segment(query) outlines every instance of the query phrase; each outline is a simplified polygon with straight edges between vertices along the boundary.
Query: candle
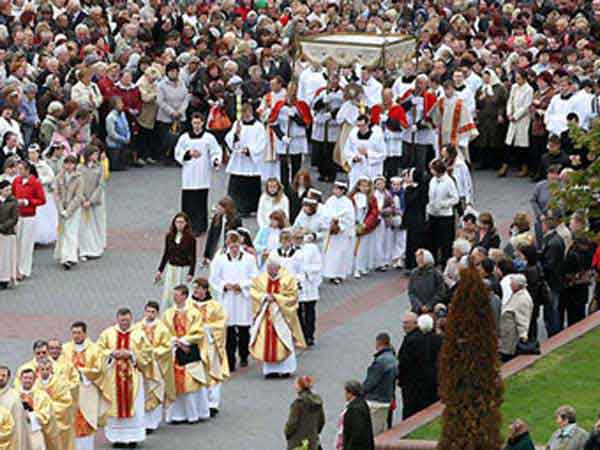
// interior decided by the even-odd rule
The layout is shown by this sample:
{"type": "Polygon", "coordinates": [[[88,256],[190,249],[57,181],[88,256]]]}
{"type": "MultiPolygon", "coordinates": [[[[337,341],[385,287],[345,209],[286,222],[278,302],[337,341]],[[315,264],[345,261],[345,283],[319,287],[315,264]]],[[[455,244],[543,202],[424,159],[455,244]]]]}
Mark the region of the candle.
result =
{"type": "Polygon", "coordinates": [[[236,118],[238,121],[241,120],[242,114],[242,98],[241,94],[237,94],[236,97],[236,118]]]}
{"type": "Polygon", "coordinates": [[[361,98],[359,104],[360,115],[361,114],[365,114],[366,109],[365,104],[365,99],[363,98],[361,98]]]}

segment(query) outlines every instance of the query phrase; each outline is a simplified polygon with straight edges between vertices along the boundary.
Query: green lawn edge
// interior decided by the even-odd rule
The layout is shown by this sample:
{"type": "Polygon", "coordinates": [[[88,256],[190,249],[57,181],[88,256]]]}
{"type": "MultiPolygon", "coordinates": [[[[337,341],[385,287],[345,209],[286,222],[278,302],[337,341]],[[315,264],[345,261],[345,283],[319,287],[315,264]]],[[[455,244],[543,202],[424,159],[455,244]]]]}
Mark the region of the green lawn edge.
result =
{"type": "MultiPolygon", "coordinates": [[[[516,418],[524,419],[528,424],[534,441],[538,444],[546,443],[555,429],[554,412],[559,405],[568,404],[576,407],[578,424],[589,431],[597,420],[597,415],[600,408],[600,326],[547,355],[528,368],[506,379],[504,401],[502,408],[502,432],[504,437],[509,424],[516,418]]],[[[441,433],[441,417],[418,429],[406,438],[413,439],[438,440],[441,433]]]]}

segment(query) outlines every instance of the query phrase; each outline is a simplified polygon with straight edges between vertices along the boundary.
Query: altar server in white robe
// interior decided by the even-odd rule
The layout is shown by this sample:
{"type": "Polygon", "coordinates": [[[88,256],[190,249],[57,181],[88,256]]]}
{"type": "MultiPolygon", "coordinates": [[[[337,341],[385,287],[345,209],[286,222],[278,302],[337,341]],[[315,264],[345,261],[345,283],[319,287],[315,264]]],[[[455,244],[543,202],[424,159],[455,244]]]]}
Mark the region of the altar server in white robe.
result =
{"type": "Polygon", "coordinates": [[[54,191],[55,199],[59,215],[59,230],[54,255],[55,259],[63,266],[65,270],[69,270],[79,261],[79,230],[81,219],[81,209],[84,198],[83,196],[84,188],[83,180],[80,173],[76,171],[77,163],[77,158],[74,156],[67,156],[63,162],[63,166],[55,181],[54,191]]]}
{"type": "Polygon", "coordinates": [[[269,123],[269,119],[272,109],[280,100],[284,100],[287,95],[287,91],[284,87],[284,80],[278,75],[270,80],[271,91],[262,97],[261,103],[257,110],[257,115],[260,121],[265,125],[267,140],[264,155],[264,159],[260,165],[262,182],[265,182],[268,178],[275,177],[279,179],[280,175],[280,163],[277,157],[275,145],[275,135],[269,123]]]}
{"type": "Polygon", "coordinates": [[[237,363],[236,352],[240,355],[240,366],[244,368],[248,365],[250,330],[253,318],[250,291],[251,281],[258,273],[255,256],[241,250],[241,237],[236,231],[229,231],[226,237],[226,251],[218,255],[211,263],[210,270],[209,284],[223,307],[228,317],[227,326],[226,350],[230,371],[235,372],[237,363]]]}
{"type": "Polygon", "coordinates": [[[80,231],[80,255],[83,262],[89,258],[99,258],[104,252],[106,245],[106,209],[105,176],[103,166],[100,160],[100,152],[98,148],[94,146],[89,146],[84,150],[83,155],[84,162],[79,168],[84,184],[84,198],[80,231]]]}
{"type": "Polygon", "coordinates": [[[292,235],[293,244],[296,249],[295,259],[300,270],[296,274],[299,287],[299,305],[298,314],[305,339],[308,346],[313,346],[315,342],[316,304],[320,297],[319,289],[322,281],[322,257],[319,249],[312,239],[306,239],[309,235],[301,228],[294,228],[292,235]]]}
{"type": "Polygon", "coordinates": [[[329,220],[327,216],[325,206],[318,203],[317,200],[310,198],[304,198],[302,208],[294,223],[294,228],[300,228],[304,230],[306,240],[315,243],[319,249],[322,249],[325,238],[329,231],[329,220]]]}
{"type": "Polygon", "coordinates": [[[351,131],[344,147],[344,159],[346,163],[350,167],[349,178],[350,186],[353,188],[360,177],[365,176],[370,179],[383,173],[383,164],[385,157],[385,143],[383,133],[380,127],[376,126],[371,126],[369,119],[366,115],[361,115],[357,120],[357,126],[351,131]]]}
{"type": "Polygon", "coordinates": [[[298,276],[302,270],[301,262],[298,258],[297,251],[298,249],[293,245],[292,238],[292,228],[285,228],[280,235],[280,242],[278,248],[272,252],[275,253],[279,256],[282,266],[288,273],[290,275],[298,279],[298,276]]]}
{"type": "Polygon", "coordinates": [[[205,118],[199,113],[193,113],[191,119],[191,130],[181,136],[178,141],[175,148],[175,158],[182,166],[182,210],[187,213],[190,218],[193,232],[199,234],[206,232],[208,225],[208,195],[212,177],[212,171],[217,170],[222,160],[222,150],[215,137],[210,133],[205,132],[205,118]]]}
{"type": "Polygon", "coordinates": [[[366,100],[366,105],[370,108],[375,105],[382,103],[382,97],[383,85],[372,76],[372,69],[367,67],[363,67],[360,72],[360,85],[363,87],[366,100]]]}
{"type": "Polygon", "coordinates": [[[261,175],[260,166],[264,158],[264,153],[266,145],[266,134],[264,126],[255,119],[251,103],[245,103],[242,108],[242,115],[241,120],[237,120],[224,139],[231,153],[226,171],[229,175],[228,193],[234,201],[240,215],[244,217],[257,211],[258,203],[261,193],[261,175]]]}
{"type": "Polygon", "coordinates": [[[38,144],[33,144],[28,149],[28,159],[34,166],[37,173],[38,179],[43,186],[46,197],[46,203],[38,209],[35,220],[36,224],[36,228],[35,243],[43,245],[53,244],[57,238],[58,216],[56,206],[52,192],[53,187],[56,174],[47,162],[40,158],[40,148],[38,144]]]}
{"type": "Polygon", "coordinates": [[[595,98],[593,91],[594,85],[593,81],[586,79],[581,82],[581,89],[573,95],[573,112],[577,114],[579,118],[579,122],[583,130],[589,130],[590,123],[597,113],[593,111],[593,105],[595,98]]]}
{"type": "Polygon", "coordinates": [[[327,82],[325,70],[321,67],[320,63],[313,61],[309,66],[300,73],[298,80],[298,99],[305,102],[306,104],[311,105],[317,91],[321,88],[326,86],[327,82]]]}
{"type": "Polygon", "coordinates": [[[574,92],[575,88],[568,76],[565,74],[560,79],[558,92],[552,98],[545,113],[544,120],[546,128],[550,135],[554,134],[560,136],[568,127],[566,118],[568,114],[574,111],[574,92]]]}
{"type": "Polygon", "coordinates": [[[353,83],[347,85],[344,89],[344,101],[336,114],[335,119],[340,128],[333,152],[333,159],[335,163],[347,170],[348,168],[344,160],[344,148],[351,131],[356,125],[357,120],[361,113],[361,109],[365,110],[364,103],[364,95],[362,87],[353,83]]]}
{"type": "Polygon", "coordinates": [[[343,182],[335,182],[332,190],[332,194],[325,204],[325,211],[329,220],[328,231],[326,235],[323,251],[323,277],[328,278],[335,284],[339,284],[351,272],[353,256],[352,249],[352,243],[355,232],[355,214],[354,207],[351,200],[346,195],[348,190],[347,185],[343,182]]]}

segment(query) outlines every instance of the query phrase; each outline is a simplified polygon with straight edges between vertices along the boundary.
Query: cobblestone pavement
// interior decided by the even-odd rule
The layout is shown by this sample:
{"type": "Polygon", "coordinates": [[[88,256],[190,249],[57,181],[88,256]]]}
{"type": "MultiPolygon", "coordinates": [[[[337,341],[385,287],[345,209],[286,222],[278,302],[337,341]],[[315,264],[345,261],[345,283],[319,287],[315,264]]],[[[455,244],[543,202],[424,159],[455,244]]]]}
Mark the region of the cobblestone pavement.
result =
{"type": "MultiPolygon", "coordinates": [[[[180,171],[172,168],[144,168],[113,175],[108,188],[109,247],[103,259],[80,264],[69,272],[65,272],[52,260],[52,248],[39,248],[34,255],[34,276],[14,290],[0,292],[0,363],[14,367],[31,357],[30,345],[34,338],[67,337],[69,323],[82,319],[90,324],[91,336],[95,338],[100,330],[111,323],[116,308],[127,304],[139,316],[146,300],[159,297],[162,288],[153,284],[153,276],[159,261],[163,237],[171,218],[179,209],[180,171]]],[[[319,304],[318,344],[298,357],[300,372],[315,375],[316,389],[324,397],[327,421],[322,437],[324,449],[333,449],[337,419],[343,405],[342,384],[349,378],[362,379],[372,356],[374,334],[385,329],[391,333],[396,345],[402,340],[401,316],[409,304],[405,294],[406,280],[395,271],[349,281],[338,287],[324,283],[319,304]]],[[[222,412],[214,421],[193,426],[165,427],[148,439],[143,447],[149,449],[164,449],[175,444],[175,448],[273,450],[284,448],[283,428],[294,393],[292,380],[266,381],[260,375],[259,368],[252,364],[247,370],[236,373],[224,387],[222,412]]],[[[476,208],[493,211],[501,229],[505,229],[515,210],[529,210],[528,200],[533,187],[531,183],[515,178],[499,180],[490,172],[476,172],[476,208]]],[[[222,172],[214,180],[214,200],[224,192],[225,180],[222,172]]],[[[254,230],[256,226],[254,219],[244,223],[254,230]]],[[[102,437],[97,448],[109,448],[102,437]]],[[[323,186],[324,193],[330,188],[323,186]]]]}

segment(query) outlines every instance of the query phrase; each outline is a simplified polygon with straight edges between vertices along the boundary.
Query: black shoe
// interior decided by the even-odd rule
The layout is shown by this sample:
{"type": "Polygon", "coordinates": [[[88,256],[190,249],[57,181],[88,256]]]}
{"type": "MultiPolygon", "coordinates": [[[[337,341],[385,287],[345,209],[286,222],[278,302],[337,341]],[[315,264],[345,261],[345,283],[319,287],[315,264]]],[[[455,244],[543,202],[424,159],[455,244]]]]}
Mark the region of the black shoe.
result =
{"type": "Polygon", "coordinates": [[[236,367],[235,365],[233,366],[230,365],[229,368],[230,373],[236,372],[236,367]]]}
{"type": "Polygon", "coordinates": [[[133,443],[129,443],[127,447],[130,448],[137,448],[138,444],[135,442],[131,442],[133,443]]]}
{"type": "Polygon", "coordinates": [[[146,434],[149,435],[153,434],[156,431],[153,429],[146,429],[146,434]]]}
{"type": "Polygon", "coordinates": [[[211,418],[217,416],[219,413],[219,409],[215,408],[210,408],[210,416],[211,418]]]}
{"type": "Polygon", "coordinates": [[[248,367],[248,362],[247,360],[243,360],[240,362],[240,366],[243,367],[248,367]]]}
{"type": "Polygon", "coordinates": [[[0,290],[8,289],[8,287],[9,283],[7,282],[0,282],[0,290]]]}
{"type": "Polygon", "coordinates": [[[112,446],[114,448],[126,448],[126,444],[122,443],[113,443],[112,446]]]}
{"type": "Polygon", "coordinates": [[[180,425],[187,424],[187,421],[172,421],[167,423],[170,425],[176,426],[180,425]]]}
{"type": "Polygon", "coordinates": [[[277,379],[281,376],[280,375],[279,373],[270,373],[266,375],[265,374],[265,379],[277,379]]]}
{"type": "Polygon", "coordinates": [[[314,346],[315,344],[315,342],[313,338],[309,338],[311,339],[306,339],[306,342],[308,346],[314,346]]]}
{"type": "Polygon", "coordinates": [[[72,266],[71,263],[67,263],[69,262],[63,264],[64,271],[65,270],[67,271],[70,270],[72,266]]]}

